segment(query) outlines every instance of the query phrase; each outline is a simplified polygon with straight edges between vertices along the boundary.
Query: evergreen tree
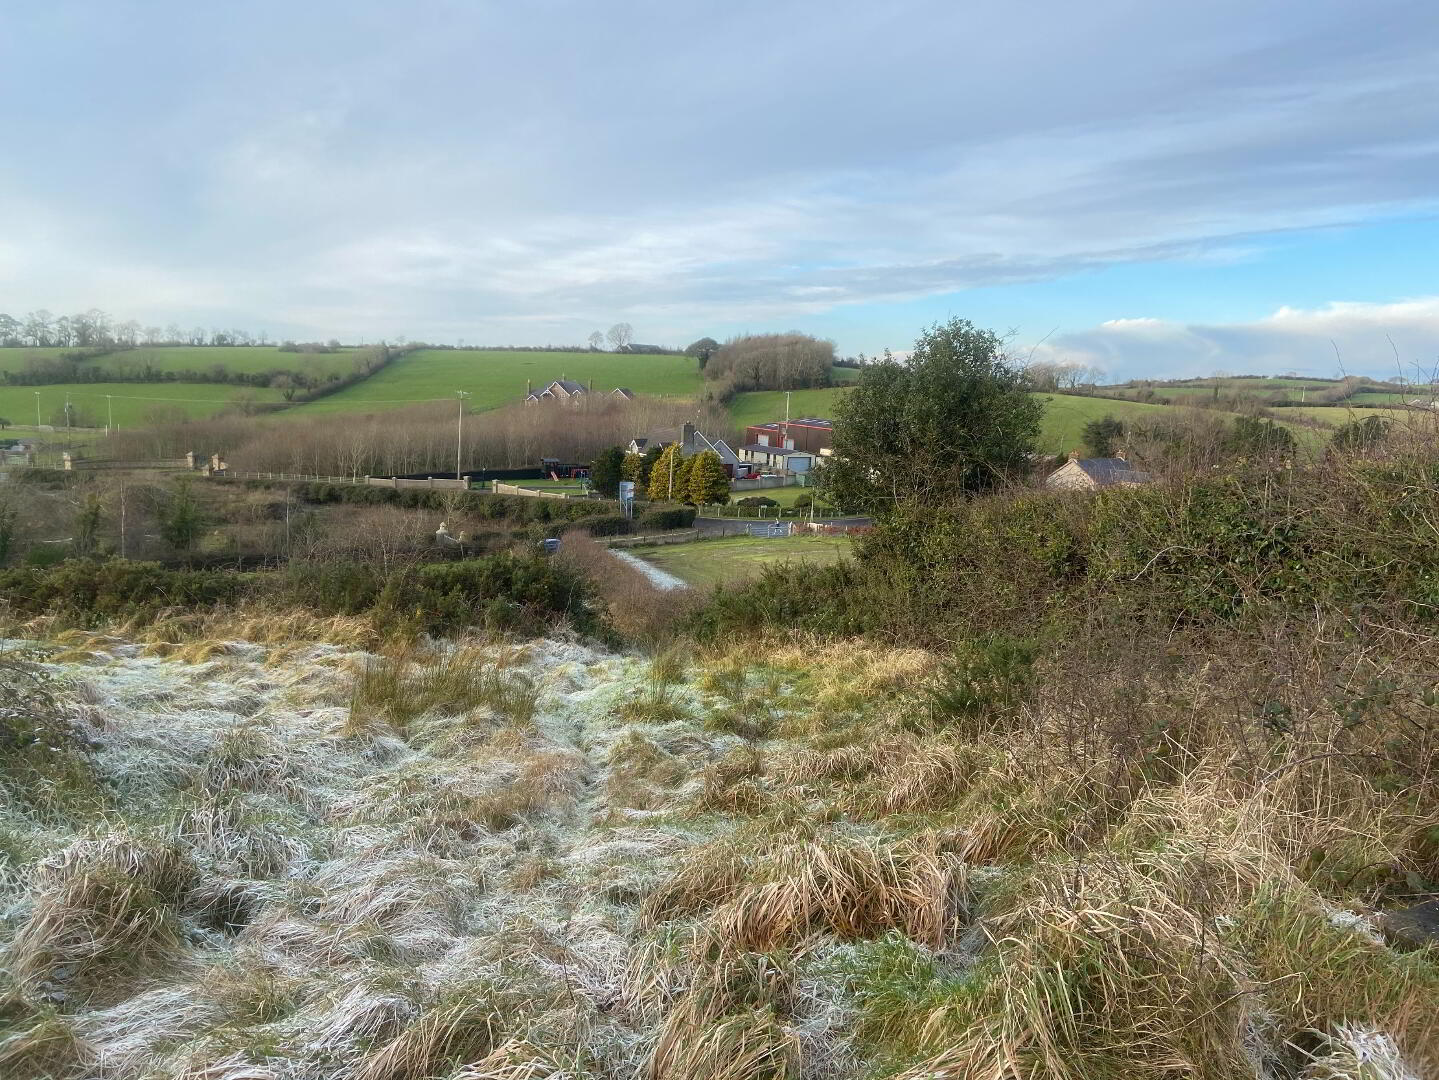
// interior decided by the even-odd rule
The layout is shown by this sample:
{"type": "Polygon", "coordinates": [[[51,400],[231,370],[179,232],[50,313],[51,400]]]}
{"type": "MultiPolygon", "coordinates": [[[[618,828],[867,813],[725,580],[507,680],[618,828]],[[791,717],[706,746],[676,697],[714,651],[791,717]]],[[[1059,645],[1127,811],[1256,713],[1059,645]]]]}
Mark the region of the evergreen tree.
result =
{"type": "Polygon", "coordinates": [[[689,486],[696,458],[681,456],[675,469],[674,490],[673,498],[677,501],[689,504],[693,503],[690,493],[689,486]]]}
{"type": "Polygon", "coordinates": [[[664,447],[657,445],[652,445],[647,448],[642,456],[641,466],[638,481],[642,488],[648,485],[655,465],[663,453],[664,447]]]}
{"type": "Polygon", "coordinates": [[[615,446],[604,450],[595,456],[591,463],[590,472],[590,483],[593,489],[605,498],[617,498],[625,457],[625,452],[620,446],[615,446]]]}
{"type": "Polygon", "coordinates": [[[1106,416],[1101,419],[1092,420],[1085,425],[1082,432],[1083,444],[1094,458],[1110,458],[1119,449],[1125,432],[1124,423],[1112,416],[1106,416]]]}
{"type": "Polygon", "coordinates": [[[172,547],[181,551],[190,549],[198,538],[203,524],[199,505],[188,483],[181,483],[176,489],[160,516],[159,528],[161,537],[172,547]]]}
{"type": "Polygon", "coordinates": [[[692,459],[687,485],[688,501],[698,506],[727,503],[730,496],[730,481],[728,473],[718,454],[712,451],[704,451],[692,459]]]}
{"type": "Polygon", "coordinates": [[[670,501],[672,496],[679,498],[683,492],[683,458],[680,445],[675,443],[664,448],[652,467],[647,488],[647,498],[653,502],[670,501]]]}
{"type": "Polygon", "coordinates": [[[634,453],[626,453],[621,469],[621,475],[623,480],[635,482],[641,491],[644,485],[644,459],[642,455],[634,453]]]}
{"type": "Polygon", "coordinates": [[[75,553],[81,556],[93,555],[97,551],[103,516],[101,501],[97,495],[89,494],[84,499],[77,514],[72,542],[75,553]]]}

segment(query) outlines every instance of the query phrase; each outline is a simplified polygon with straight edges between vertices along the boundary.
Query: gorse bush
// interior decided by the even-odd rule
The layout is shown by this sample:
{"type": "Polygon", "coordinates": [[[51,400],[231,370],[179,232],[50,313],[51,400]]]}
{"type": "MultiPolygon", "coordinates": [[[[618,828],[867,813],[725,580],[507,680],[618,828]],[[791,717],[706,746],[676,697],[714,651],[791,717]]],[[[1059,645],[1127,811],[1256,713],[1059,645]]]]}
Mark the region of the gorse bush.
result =
{"type": "Polygon", "coordinates": [[[593,620],[586,606],[587,588],[577,575],[537,553],[504,553],[434,564],[405,565],[386,570],[372,563],[340,560],[290,564],[284,571],[268,573],[167,569],[158,564],[120,560],[69,560],[52,567],[0,571],[0,595],[10,616],[53,615],[75,625],[96,625],[112,619],[152,618],[167,611],[205,611],[244,605],[299,608],[324,616],[369,616],[378,626],[400,632],[446,633],[469,627],[539,631],[564,618],[580,628],[589,628],[593,620]]]}

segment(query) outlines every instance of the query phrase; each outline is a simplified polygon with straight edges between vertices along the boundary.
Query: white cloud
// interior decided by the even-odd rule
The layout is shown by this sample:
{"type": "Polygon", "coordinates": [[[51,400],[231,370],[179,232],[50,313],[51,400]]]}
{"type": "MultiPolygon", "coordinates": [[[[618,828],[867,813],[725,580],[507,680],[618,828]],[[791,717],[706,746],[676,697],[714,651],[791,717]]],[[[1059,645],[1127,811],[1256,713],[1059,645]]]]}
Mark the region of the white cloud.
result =
{"type": "MultiPolygon", "coordinates": [[[[103,308],[151,321],[213,321],[308,335],[389,332],[485,339],[559,340],[597,322],[647,317],[644,336],[664,340],[702,331],[1053,279],[1130,262],[1242,260],[1256,234],[1420,212],[1439,206],[1434,27],[1406,0],[1286,0],[1260,10],[1236,0],[1181,6],[1098,0],[1082,9],[1047,4],[1038,35],[1033,12],[1000,0],[867,2],[795,0],[619,0],[603,6],[572,0],[501,6],[418,0],[403,10],[384,0],[257,1],[235,9],[165,0],[138,6],[59,0],[20,18],[0,46],[0,118],[19,165],[0,176],[0,307],[103,308]],[[82,147],[94,168],[62,167],[82,147]]],[[[888,334],[841,345],[847,352],[895,339],[888,334]]],[[[1129,317],[1110,328],[1159,333],[1129,317]]]]}
{"type": "Polygon", "coordinates": [[[1291,370],[1326,378],[1350,373],[1382,377],[1429,377],[1439,362],[1439,295],[1388,303],[1335,302],[1313,309],[1282,307],[1269,316],[1245,323],[1185,324],[1150,318],[1113,319],[1090,330],[1066,334],[1035,347],[1036,359],[1083,363],[1104,369],[1115,380],[1153,375],[1184,376],[1208,375],[1218,370],[1240,373],[1277,373],[1291,370]]]}

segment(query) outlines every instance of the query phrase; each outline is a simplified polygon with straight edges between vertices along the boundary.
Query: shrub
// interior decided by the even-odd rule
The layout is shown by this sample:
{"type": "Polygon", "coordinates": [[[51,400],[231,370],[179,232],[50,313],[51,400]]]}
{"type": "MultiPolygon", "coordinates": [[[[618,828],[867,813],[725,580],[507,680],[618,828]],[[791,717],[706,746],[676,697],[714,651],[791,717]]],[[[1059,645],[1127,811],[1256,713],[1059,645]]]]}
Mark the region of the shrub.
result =
{"type": "Polygon", "coordinates": [[[591,517],[584,519],[578,524],[593,536],[606,536],[623,535],[632,531],[633,524],[629,518],[621,514],[591,517]]]}
{"type": "Polygon", "coordinates": [[[651,509],[638,516],[636,525],[640,532],[680,530],[692,527],[697,512],[694,508],[651,509]]]}

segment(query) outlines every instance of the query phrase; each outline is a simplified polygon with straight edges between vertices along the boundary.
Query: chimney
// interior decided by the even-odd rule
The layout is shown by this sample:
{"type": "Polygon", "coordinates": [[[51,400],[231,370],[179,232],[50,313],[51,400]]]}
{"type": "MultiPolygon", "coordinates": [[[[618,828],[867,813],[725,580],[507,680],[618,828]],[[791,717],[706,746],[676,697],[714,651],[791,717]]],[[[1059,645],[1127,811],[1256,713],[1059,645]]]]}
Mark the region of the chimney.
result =
{"type": "Polygon", "coordinates": [[[1076,461],[1080,459],[1081,453],[1080,449],[1074,449],[1069,452],[1068,457],[1068,461],[1076,461]]]}
{"type": "Polygon", "coordinates": [[[527,397],[533,391],[532,380],[527,378],[527,397]]]}

